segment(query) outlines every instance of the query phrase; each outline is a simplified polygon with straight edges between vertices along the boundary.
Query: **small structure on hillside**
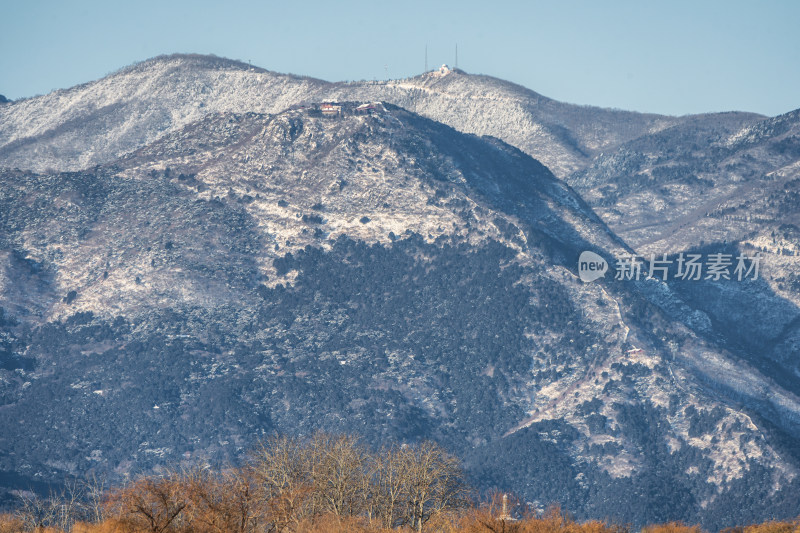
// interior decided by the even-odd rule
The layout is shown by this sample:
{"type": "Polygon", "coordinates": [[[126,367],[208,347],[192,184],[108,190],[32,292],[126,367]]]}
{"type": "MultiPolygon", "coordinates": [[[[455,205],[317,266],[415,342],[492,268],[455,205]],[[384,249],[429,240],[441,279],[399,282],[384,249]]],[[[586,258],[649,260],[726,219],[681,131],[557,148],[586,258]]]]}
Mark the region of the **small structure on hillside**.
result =
{"type": "Polygon", "coordinates": [[[365,103],[358,106],[354,110],[356,114],[370,114],[374,112],[377,108],[376,103],[365,103]]]}
{"type": "Polygon", "coordinates": [[[334,102],[327,102],[320,105],[320,109],[323,114],[329,116],[334,116],[341,115],[342,110],[342,106],[334,102]]]}
{"type": "Polygon", "coordinates": [[[426,73],[426,75],[433,77],[444,77],[455,71],[446,64],[442,64],[439,68],[426,73]]]}

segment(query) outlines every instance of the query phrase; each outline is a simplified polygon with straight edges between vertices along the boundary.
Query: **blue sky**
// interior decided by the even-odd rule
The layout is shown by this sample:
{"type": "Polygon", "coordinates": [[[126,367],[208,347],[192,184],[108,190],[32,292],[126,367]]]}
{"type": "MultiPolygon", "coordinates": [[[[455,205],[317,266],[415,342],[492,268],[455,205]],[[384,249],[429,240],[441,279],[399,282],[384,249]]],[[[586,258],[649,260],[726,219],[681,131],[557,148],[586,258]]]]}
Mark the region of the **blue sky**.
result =
{"type": "Polygon", "coordinates": [[[469,72],[487,74],[516,82],[547,96],[567,102],[672,114],[741,110],[773,115],[800,108],[800,1],[656,1],[446,2],[319,2],[169,1],[153,2],[0,0],[0,93],[14,99],[47,92],[95,79],[130,63],[161,54],[177,52],[209,53],[244,60],[271,70],[308,75],[333,80],[399,78],[421,73],[427,44],[429,66],[453,62],[457,42],[460,67],[469,72]]]}

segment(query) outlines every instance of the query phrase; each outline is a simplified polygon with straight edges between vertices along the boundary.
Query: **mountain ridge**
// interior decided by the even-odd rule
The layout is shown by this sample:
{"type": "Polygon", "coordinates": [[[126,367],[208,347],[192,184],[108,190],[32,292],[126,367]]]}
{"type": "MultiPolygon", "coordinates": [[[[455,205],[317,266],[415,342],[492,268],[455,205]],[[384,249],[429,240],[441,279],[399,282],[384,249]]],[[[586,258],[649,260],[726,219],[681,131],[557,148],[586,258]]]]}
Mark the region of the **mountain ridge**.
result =
{"type": "MultiPolygon", "coordinates": [[[[468,75],[456,70],[443,77],[434,72],[406,79],[381,82],[330,82],[254,68],[241,62],[208,56],[178,54],[158,57],[129,66],[98,80],[43,96],[15,102],[0,115],[0,135],[8,139],[0,149],[0,154],[14,166],[35,165],[35,169],[77,170],[104,161],[109,161],[151,141],[161,134],[202,115],[202,111],[175,103],[170,108],[181,110],[171,119],[158,101],[149,101],[148,110],[158,109],[162,118],[150,117],[144,131],[126,131],[124,115],[140,113],[137,107],[125,106],[125,95],[111,129],[88,111],[83,114],[72,112],[71,122],[67,119],[37,126],[36,114],[48,116],[65,103],[56,98],[103,86],[148,72],[172,86],[161,91],[162,100],[175,102],[176,91],[187,102],[206,107],[208,111],[259,112],[277,113],[301,101],[321,101],[327,98],[347,100],[380,100],[399,105],[469,133],[487,134],[500,138],[542,161],[561,178],[589,164],[589,155],[643,134],[685,120],[679,118],[560,103],[521,86],[484,75],[468,75]],[[58,141],[50,154],[35,154],[24,149],[25,142],[35,142],[36,137],[45,134],[58,141]],[[114,145],[96,138],[90,147],[87,139],[76,138],[85,121],[103,131],[103,138],[122,137],[114,145]],[[80,158],[70,146],[76,143],[84,151],[91,149],[93,156],[80,158]],[[177,76],[179,68],[198,76],[177,76]],[[433,89],[437,90],[427,100],[422,95],[433,89]],[[232,94],[236,94],[241,100],[225,101],[232,94]],[[508,109],[495,105],[506,100],[508,109]],[[469,106],[470,102],[479,104],[479,109],[469,106]],[[205,96],[203,91],[211,91],[213,97],[205,96]],[[17,120],[16,131],[10,126],[17,120]]],[[[141,86],[135,83],[126,90],[146,99],[141,86]]],[[[95,102],[95,110],[105,107],[95,102]]]]}

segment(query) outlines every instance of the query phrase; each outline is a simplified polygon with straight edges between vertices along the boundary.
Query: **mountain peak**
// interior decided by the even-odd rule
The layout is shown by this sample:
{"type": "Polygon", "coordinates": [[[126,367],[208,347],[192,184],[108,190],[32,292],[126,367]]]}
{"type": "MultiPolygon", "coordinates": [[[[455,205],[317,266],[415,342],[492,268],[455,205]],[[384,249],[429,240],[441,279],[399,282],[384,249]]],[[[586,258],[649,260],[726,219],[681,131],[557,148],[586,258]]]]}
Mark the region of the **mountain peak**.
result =
{"type": "Polygon", "coordinates": [[[155,56],[122,68],[119,72],[132,71],[138,69],[145,68],[157,65],[172,64],[179,64],[192,67],[221,69],[226,68],[244,69],[246,70],[252,67],[247,63],[242,61],[212,55],[188,53],[174,53],[155,56]]]}
{"type": "MultiPolygon", "coordinates": [[[[110,75],[145,72],[149,70],[172,67],[180,67],[188,70],[235,71],[291,77],[292,78],[313,80],[311,77],[277,73],[241,60],[231,59],[210,54],[181,53],[159,55],[122,68],[110,75]]],[[[321,79],[314,81],[323,82],[321,79]]]]}

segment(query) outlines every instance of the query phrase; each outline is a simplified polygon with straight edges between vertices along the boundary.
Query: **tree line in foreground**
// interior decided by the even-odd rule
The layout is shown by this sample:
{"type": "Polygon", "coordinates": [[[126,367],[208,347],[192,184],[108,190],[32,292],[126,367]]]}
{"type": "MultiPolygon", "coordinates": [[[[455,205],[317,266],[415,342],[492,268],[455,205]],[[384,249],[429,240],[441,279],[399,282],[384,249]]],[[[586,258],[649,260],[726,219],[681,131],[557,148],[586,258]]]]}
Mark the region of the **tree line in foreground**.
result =
{"type": "MultiPolygon", "coordinates": [[[[319,434],[307,439],[276,436],[260,444],[243,466],[217,470],[205,465],[186,470],[143,476],[121,486],[107,489],[97,480],[80,485],[67,485],[60,494],[44,497],[31,493],[20,493],[21,504],[15,513],[0,515],[0,533],[34,532],[65,533],[273,533],[286,532],[333,533],[397,531],[524,533],[529,532],[626,533],[630,528],[598,521],[578,523],[554,507],[542,513],[496,494],[480,503],[466,484],[460,463],[435,443],[393,446],[373,453],[352,436],[319,434]]],[[[793,522],[773,522],[732,529],[727,533],[800,533],[800,520],[793,522]]],[[[646,533],[700,533],[700,528],[676,523],[645,527],[646,533]]]]}

